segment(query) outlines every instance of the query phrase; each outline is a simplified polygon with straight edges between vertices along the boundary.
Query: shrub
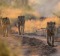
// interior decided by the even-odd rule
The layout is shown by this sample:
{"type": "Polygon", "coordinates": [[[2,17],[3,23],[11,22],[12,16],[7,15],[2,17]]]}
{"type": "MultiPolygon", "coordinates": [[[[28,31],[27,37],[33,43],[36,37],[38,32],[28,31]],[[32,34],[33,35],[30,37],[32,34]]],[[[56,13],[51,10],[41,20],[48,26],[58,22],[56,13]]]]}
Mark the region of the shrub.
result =
{"type": "Polygon", "coordinates": [[[0,42],[0,56],[10,56],[9,49],[5,43],[1,41],[0,42]]]}

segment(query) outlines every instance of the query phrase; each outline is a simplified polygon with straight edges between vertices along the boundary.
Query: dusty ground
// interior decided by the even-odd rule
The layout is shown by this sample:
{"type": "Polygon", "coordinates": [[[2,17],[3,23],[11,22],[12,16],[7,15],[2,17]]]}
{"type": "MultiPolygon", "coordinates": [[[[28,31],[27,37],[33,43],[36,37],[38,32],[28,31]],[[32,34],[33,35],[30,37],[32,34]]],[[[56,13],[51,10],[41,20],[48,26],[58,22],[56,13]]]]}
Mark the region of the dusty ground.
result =
{"type": "Polygon", "coordinates": [[[6,43],[10,49],[11,53],[12,53],[11,56],[14,56],[12,54],[16,55],[17,56],[30,56],[28,55],[33,56],[40,56],[44,55],[49,56],[51,54],[55,54],[53,53],[57,50],[56,49],[51,47],[46,44],[46,39],[43,37],[42,39],[40,35],[40,37],[36,36],[34,36],[24,35],[23,37],[18,35],[19,34],[15,35],[17,34],[13,35],[15,34],[11,35],[8,36],[10,37],[4,37],[0,36],[0,40],[1,39],[6,42],[6,43]],[[33,39],[33,37],[34,37],[34,38],[33,39]],[[24,38],[24,39],[23,40],[23,38],[24,38]],[[23,42],[23,43],[22,44],[22,42],[23,42]]]}
{"type": "MultiPolygon", "coordinates": [[[[27,34],[25,33],[25,35],[24,36],[20,36],[18,34],[9,34],[9,37],[3,37],[3,36],[0,36],[0,37],[2,40],[5,41],[9,48],[10,48],[11,52],[12,53],[11,56],[13,56],[13,54],[17,56],[29,56],[30,55],[30,56],[43,56],[44,55],[44,56],[49,56],[50,55],[50,56],[59,56],[60,55],[60,50],[59,49],[60,49],[60,45],[59,45],[59,42],[57,42],[57,44],[56,44],[57,46],[53,48],[47,45],[47,43],[46,43],[46,37],[42,37],[42,36],[40,36],[40,34],[41,32],[38,32],[36,33],[36,30],[40,31],[40,29],[41,27],[45,27],[46,25],[45,25],[47,21],[45,20],[45,24],[42,22],[42,23],[38,20],[37,21],[26,21],[26,23],[25,23],[25,32],[27,32],[28,33],[29,32],[29,34],[27,34]],[[23,37],[25,38],[23,41],[25,41],[24,44],[22,45],[22,39],[23,37]],[[31,39],[30,38],[32,38],[33,40],[31,41],[31,39]],[[35,46],[31,46],[31,45],[35,45],[35,46]],[[32,31],[33,33],[31,33],[32,31]],[[32,44],[32,42],[34,43],[32,44]],[[56,51],[56,49],[58,50],[56,51]],[[43,24],[42,23],[43,23],[43,24]],[[42,25],[41,25],[42,24],[42,25]],[[31,34],[30,33],[31,33],[31,34]],[[34,38],[34,39],[33,38],[34,38]],[[54,51],[55,50],[55,51],[54,51]],[[55,51],[56,51],[56,52],[55,51]],[[55,52],[55,53],[54,52],[55,52]]],[[[12,30],[16,31],[14,33],[19,30],[17,28],[13,28],[12,30]]],[[[48,19],[47,19],[48,20],[48,19]]]]}

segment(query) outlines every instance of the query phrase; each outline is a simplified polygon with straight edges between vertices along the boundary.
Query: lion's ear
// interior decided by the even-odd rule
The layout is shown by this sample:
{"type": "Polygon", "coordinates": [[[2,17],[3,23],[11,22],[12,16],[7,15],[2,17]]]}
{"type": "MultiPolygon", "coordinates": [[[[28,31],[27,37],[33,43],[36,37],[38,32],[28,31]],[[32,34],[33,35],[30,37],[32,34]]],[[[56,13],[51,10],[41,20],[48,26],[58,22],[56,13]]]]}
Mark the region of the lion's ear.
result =
{"type": "Polygon", "coordinates": [[[47,25],[49,25],[49,22],[47,22],[47,25]]]}
{"type": "Polygon", "coordinates": [[[56,24],[54,21],[54,26],[56,24]]]}

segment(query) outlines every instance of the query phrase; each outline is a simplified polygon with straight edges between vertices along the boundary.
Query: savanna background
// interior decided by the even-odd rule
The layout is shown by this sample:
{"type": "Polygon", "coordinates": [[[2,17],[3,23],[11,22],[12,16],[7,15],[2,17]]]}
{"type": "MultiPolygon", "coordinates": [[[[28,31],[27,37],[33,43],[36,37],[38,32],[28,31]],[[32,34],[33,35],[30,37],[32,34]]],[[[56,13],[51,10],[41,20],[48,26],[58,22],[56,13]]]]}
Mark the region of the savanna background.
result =
{"type": "Polygon", "coordinates": [[[1,1],[0,2],[0,16],[5,17],[9,17],[12,24],[15,20],[16,22],[17,17],[20,15],[25,15],[26,16],[25,20],[26,18],[26,25],[25,24],[26,28],[25,26],[25,31],[31,31],[35,28],[37,29],[35,30],[46,27],[46,23],[49,21],[55,21],[57,26],[59,25],[59,17],[58,17],[60,13],[60,6],[59,8],[60,4],[59,0],[58,1],[56,0],[52,0],[54,1],[50,0],[52,1],[46,0],[42,1],[38,0],[37,1],[33,0],[25,0],[27,1],[21,0],[23,1],[19,0],[6,0],[8,1],[3,0],[1,1]],[[28,19],[35,19],[37,20],[33,20],[31,21],[32,20],[27,20],[28,19]],[[57,16],[53,14],[53,13],[57,14],[57,16]],[[30,25],[30,26],[29,27],[29,25],[30,25]]]}
{"type": "MultiPolygon", "coordinates": [[[[53,22],[56,22],[56,27],[59,27],[60,26],[60,0],[44,0],[44,1],[43,0],[0,0],[0,17],[9,17],[11,23],[11,25],[14,25],[18,17],[18,16],[24,15],[25,16],[25,19],[26,21],[25,21],[25,31],[26,33],[31,33],[34,32],[34,33],[42,28],[46,28],[47,22],[53,21],[53,22]]],[[[12,48],[10,47],[11,49],[13,49],[13,47],[15,48],[16,45],[17,45],[18,42],[18,46],[21,46],[19,45],[19,40],[16,42],[15,39],[12,40],[12,37],[10,36],[10,38],[7,38],[7,39],[4,38],[7,44],[9,44],[10,43],[10,45],[9,46],[13,46],[12,48]],[[8,41],[9,43],[7,43],[8,41]],[[7,40],[7,39],[9,39],[7,40]],[[11,41],[13,41],[11,42],[11,41]],[[14,43],[12,44],[12,43],[14,43]],[[15,43],[16,43],[16,44],[15,43]]],[[[14,49],[14,53],[15,55],[19,54],[18,55],[20,55],[21,51],[17,49],[19,49],[19,47],[16,47],[16,49],[14,49]],[[18,52],[15,52],[15,50],[18,50],[18,52]],[[19,51],[20,53],[18,53],[19,51]],[[17,53],[17,54],[15,54],[15,53],[17,53]]],[[[12,27],[12,29],[13,31],[18,32],[18,30],[17,27],[12,27]]],[[[5,55],[5,56],[8,56],[8,55],[5,55]]],[[[0,38],[2,37],[0,36],[0,38]]],[[[9,51],[6,51],[9,52],[9,51]]],[[[3,40],[3,38],[2,39],[3,40]]],[[[7,48],[8,49],[8,47],[7,48]]],[[[13,38],[14,38],[14,37],[13,38]]],[[[21,48],[20,48],[21,49],[21,48]]],[[[12,55],[12,54],[11,54],[12,55]]],[[[3,55],[4,56],[4,55],[3,55]]]]}

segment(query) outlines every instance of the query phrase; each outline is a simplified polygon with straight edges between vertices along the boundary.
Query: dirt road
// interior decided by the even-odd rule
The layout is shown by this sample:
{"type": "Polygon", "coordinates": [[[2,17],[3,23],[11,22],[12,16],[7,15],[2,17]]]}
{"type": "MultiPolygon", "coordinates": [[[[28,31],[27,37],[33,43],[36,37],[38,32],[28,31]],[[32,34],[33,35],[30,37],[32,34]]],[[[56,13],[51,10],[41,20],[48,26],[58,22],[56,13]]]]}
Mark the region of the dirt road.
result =
{"type": "MultiPolygon", "coordinates": [[[[23,47],[23,50],[21,45],[22,37],[24,36],[20,35],[20,36],[17,34],[13,35],[10,35],[9,37],[4,37],[0,36],[0,40],[1,39],[6,42],[11,50],[11,53],[13,53],[17,56],[25,56],[25,54],[26,54],[26,56],[30,55],[28,53],[27,55],[26,52],[27,50],[28,52],[29,53],[29,47],[30,48],[32,47],[27,46],[27,45],[23,47]],[[23,55],[23,53],[24,53],[24,54],[23,55]]],[[[43,41],[44,44],[47,45],[46,40],[46,38],[44,37],[38,36],[34,36],[24,35],[25,37],[38,39],[43,41]]],[[[57,49],[57,52],[51,55],[52,56],[60,56],[60,49],[59,51],[60,47],[59,43],[57,43],[57,47],[53,47],[57,49]]],[[[31,55],[30,53],[31,56],[40,56],[38,54],[36,55],[31,55]]],[[[40,51],[39,51],[40,53],[42,52],[40,51]]],[[[34,50],[34,47],[33,48],[34,50]]],[[[36,52],[36,49],[35,50],[36,52]]]]}

